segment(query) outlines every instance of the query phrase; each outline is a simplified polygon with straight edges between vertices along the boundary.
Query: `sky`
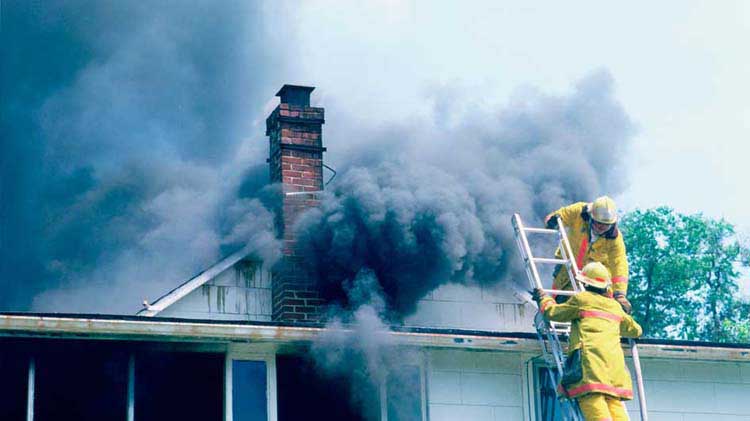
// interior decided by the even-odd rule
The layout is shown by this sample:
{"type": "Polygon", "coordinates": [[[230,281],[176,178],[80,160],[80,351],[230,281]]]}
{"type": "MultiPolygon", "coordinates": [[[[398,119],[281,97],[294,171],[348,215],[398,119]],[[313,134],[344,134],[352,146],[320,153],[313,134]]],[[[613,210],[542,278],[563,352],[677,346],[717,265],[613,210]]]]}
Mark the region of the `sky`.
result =
{"type": "Polygon", "coordinates": [[[386,119],[403,112],[418,112],[424,105],[423,94],[432,87],[448,84],[486,102],[506,102],[520,89],[530,85],[546,92],[566,92],[575,80],[596,69],[606,69],[615,80],[617,96],[639,129],[627,158],[630,168],[628,189],[617,198],[623,209],[669,205],[682,212],[702,212],[750,228],[750,199],[744,182],[750,179],[750,167],[746,163],[750,150],[750,105],[746,99],[750,93],[750,55],[746,53],[746,40],[750,38],[750,5],[743,1],[718,3],[694,1],[650,2],[473,2],[470,8],[459,2],[380,1],[365,6],[313,0],[301,8],[291,7],[299,18],[301,62],[306,64],[301,78],[321,87],[320,91],[340,90],[349,94],[347,100],[386,119]],[[337,57],[335,69],[331,70],[329,54],[337,57]],[[315,47],[318,42],[326,46],[324,52],[315,47]]]}
{"type": "MultiPolygon", "coordinates": [[[[747,155],[750,150],[750,60],[745,43],[750,37],[750,6],[745,2],[523,2],[472,2],[376,0],[365,2],[322,1],[212,2],[195,0],[154,2],[5,1],[2,10],[2,106],[0,264],[1,304],[8,309],[90,308],[105,289],[129,303],[156,296],[210,264],[240,242],[252,244],[256,253],[273,260],[274,243],[268,236],[271,220],[262,208],[262,185],[266,182],[264,120],[277,103],[274,93],[286,82],[316,86],[312,102],[327,109],[324,137],[327,164],[343,169],[377,133],[431,120],[430,130],[461,131],[467,115],[481,118],[491,109],[514,110],[532,96],[574,97],[580,82],[603,74],[635,129],[624,145],[612,145],[617,157],[601,152],[601,162],[626,166],[612,192],[623,210],[666,205],[683,212],[726,218],[750,234],[747,155]]],[[[577,156],[560,153],[560,165],[576,165],[577,156]]]]}

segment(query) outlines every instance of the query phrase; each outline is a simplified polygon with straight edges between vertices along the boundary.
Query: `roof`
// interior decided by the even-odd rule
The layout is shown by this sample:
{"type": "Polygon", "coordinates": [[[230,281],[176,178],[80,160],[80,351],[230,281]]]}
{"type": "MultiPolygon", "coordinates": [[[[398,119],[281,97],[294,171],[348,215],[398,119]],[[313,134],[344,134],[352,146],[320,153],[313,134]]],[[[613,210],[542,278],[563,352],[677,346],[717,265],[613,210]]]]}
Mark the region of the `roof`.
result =
{"type": "MultiPolygon", "coordinates": [[[[320,324],[202,320],[92,314],[6,313],[0,313],[0,337],[44,337],[113,340],[142,340],[172,342],[261,342],[281,344],[310,343],[321,333],[329,329],[320,324]]],[[[539,344],[535,335],[525,332],[478,331],[471,330],[392,326],[389,331],[380,332],[390,337],[392,344],[430,348],[454,348],[470,350],[517,352],[539,354],[539,344]]],[[[644,339],[638,341],[641,358],[694,359],[728,361],[750,361],[750,344],[644,339]]],[[[352,330],[345,327],[341,331],[347,332],[352,330]]]]}
{"type": "Polygon", "coordinates": [[[224,258],[207,269],[160,297],[152,304],[144,303],[145,308],[136,313],[141,316],[151,317],[156,315],[194,290],[212,279],[241,260],[249,254],[249,249],[245,247],[230,255],[224,258]]]}

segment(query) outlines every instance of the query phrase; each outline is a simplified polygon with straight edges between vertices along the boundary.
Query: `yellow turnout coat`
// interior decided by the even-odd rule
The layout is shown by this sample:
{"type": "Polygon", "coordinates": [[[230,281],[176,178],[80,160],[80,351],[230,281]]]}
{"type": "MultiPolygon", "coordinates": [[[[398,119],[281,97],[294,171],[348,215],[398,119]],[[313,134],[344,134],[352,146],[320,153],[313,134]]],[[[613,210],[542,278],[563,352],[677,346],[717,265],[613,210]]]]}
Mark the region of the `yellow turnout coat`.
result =
{"type": "MultiPolygon", "coordinates": [[[[616,226],[610,231],[598,237],[596,241],[591,242],[590,218],[587,211],[588,202],[579,202],[559,209],[549,215],[559,215],[566,229],[567,235],[579,270],[588,263],[595,261],[602,263],[610,271],[612,278],[612,289],[615,295],[626,295],[628,284],[628,265],[624,241],[616,226]]],[[[554,282],[555,289],[572,290],[567,270],[563,267],[557,267],[554,282]]],[[[558,258],[561,257],[559,248],[556,254],[558,258]]]]}
{"type": "Polygon", "coordinates": [[[624,360],[624,356],[620,341],[621,337],[639,337],[642,333],[642,328],[633,318],[625,313],[618,302],[611,298],[587,291],[583,291],[573,296],[563,304],[556,304],[555,300],[548,296],[543,298],[540,303],[540,309],[549,320],[561,322],[572,322],[568,353],[570,354],[577,349],[581,349],[582,380],[558,389],[569,397],[574,398],[593,393],[600,393],[624,400],[633,399],[632,381],[624,360]]]}

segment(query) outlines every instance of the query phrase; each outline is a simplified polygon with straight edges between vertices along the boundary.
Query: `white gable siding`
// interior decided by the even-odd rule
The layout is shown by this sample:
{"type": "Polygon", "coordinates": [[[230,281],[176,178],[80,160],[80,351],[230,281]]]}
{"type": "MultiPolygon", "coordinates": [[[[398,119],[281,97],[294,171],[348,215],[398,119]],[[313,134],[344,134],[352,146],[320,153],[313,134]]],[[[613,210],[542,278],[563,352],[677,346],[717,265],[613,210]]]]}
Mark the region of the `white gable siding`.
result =
{"type": "Polygon", "coordinates": [[[437,350],[429,353],[427,390],[430,421],[472,420],[477,421],[524,421],[525,361],[532,356],[513,353],[481,352],[437,350]]]}
{"type": "Polygon", "coordinates": [[[196,289],[157,315],[161,317],[171,317],[216,320],[235,320],[270,321],[272,313],[271,302],[271,283],[270,274],[260,263],[243,260],[223,272],[210,281],[196,289]]]}
{"type": "Polygon", "coordinates": [[[407,319],[407,324],[414,326],[499,331],[533,332],[533,318],[537,310],[535,305],[523,304],[511,288],[491,288],[476,286],[466,286],[455,284],[446,284],[435,290],[419,301],[416,313],[407,319]]]}

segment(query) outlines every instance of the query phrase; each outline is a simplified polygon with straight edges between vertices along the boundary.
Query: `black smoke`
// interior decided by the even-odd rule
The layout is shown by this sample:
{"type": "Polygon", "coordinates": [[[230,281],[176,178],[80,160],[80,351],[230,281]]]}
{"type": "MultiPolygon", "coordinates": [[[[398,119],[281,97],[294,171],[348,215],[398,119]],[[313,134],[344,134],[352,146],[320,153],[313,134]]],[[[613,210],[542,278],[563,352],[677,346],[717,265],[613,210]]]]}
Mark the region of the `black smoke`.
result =
{"type": "Polygon", "coordinates": [[[519,211],[526,219],[537,223],[549,212],[569,202],[590,200],[599,194],[617,195],[625,186],[626,150],[635,127],[614,95],[613,78],[604,70],[583,78],[568,95],[546,95],[531,89],[519,94],[504,107],[495,109],[474,105],[462,95],[437,93],[432,120],[405,119],[409,122],[367,137],[372,141],[346,159],[350,164],[330,187],[320,209],[309,212],[300,224],[305,244],[314,257],[311,267],[329,300],[348,306],[347,286],[363,271],[372,272],[384,297],[392,322],[414,312],[418,300],[443,283],[490,284],[524,277],[517,258],[510,220],[512,214],[519,211]]]}
{"type": "Polygon", "coordinates": [[[267,153],[262,128],[264,106],[281,83],[276,79],[286,68],[281,54],[289,54],[294,45],[276,49],[277,37],[262,15],[263,3],[236,1],[213,2],[201,0],[148,2],[79,0],[75,1],[4,1],[2,10],[2,184],[0,202],[0,309],[7,310],[134,312],[144,297],[154,298],[243,244],[270,262],[279,252],[272,234],[273,218],[253,196],[268,179],[263,159],[267,153]]]}

